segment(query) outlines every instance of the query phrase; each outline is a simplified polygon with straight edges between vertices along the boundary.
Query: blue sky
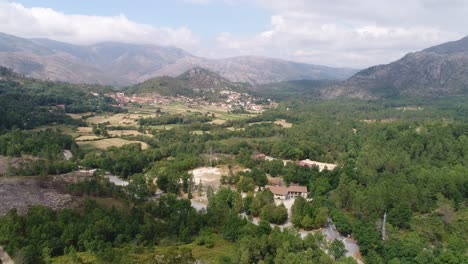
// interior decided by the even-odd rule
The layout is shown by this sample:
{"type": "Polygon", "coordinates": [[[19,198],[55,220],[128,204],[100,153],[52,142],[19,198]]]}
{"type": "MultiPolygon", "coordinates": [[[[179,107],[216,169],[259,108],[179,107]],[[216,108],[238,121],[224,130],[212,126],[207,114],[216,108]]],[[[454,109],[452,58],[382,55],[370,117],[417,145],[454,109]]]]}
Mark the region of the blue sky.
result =
{"type": "Polygon", "coordinates": [[[44,38],[84,45],[107,41],[175,46],[199,56],[214,58],[251,55],[272,57],[301,62],[336,67],[364,68],[372,65],[388,63],[405,55],[443,42],[452,41],[468,35],[468,1],[460,0],[315,0],[109,0],[0,0],[0,32],[27,38],[44,38]]]}
{"type": "Polygon", "coordinates": [[[255,3],[247,4],[231,4],[227,2],[219,2],[205,3],[201,4],[188,1],[178,0],[136,0],[132,1],[126,0],[80,0],[76,1],[60,0],[18,0],[14,2],[23,4],[26,7],[48,7],[60,12],[68,14],[78,14],[108,16],[112,16],[122,14],[126,15],[131,20],[155,26],[174,27],[188,26],[196,34],[204,38],[214,38],[221,32],[230,32],[234,34],[253,34],[265,30],[269,27],[271,12],[268,10],[260,8],[255,3]]]}

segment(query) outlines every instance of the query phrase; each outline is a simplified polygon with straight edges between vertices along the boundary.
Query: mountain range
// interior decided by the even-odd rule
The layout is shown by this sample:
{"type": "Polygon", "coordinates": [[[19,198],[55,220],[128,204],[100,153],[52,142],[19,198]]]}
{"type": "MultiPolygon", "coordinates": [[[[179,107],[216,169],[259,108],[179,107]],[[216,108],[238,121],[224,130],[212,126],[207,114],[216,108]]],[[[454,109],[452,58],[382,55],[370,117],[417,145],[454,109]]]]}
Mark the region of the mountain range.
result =
{"type": "Polygon", "coordinates": [[[328,98],[347,97],[365,99],[373,99],[395,97],[430,97],[449,96],[468,95],[468,36],[460,40],[446,43],[440,45],[425,49],[419,52],[411,53],[396,61],[386,65],[380,65],[371,67],[361,71],[343,82],[327,87],[321,91],[321,98],[328,98]]]}
{"type": "Polygon", "coordinates": [[[188,89],[223,88],[256,90],[261,93],[275,92],[279,96],[289,96],[293,93],[307,93],[315,98],[330,99],[343,97],[347,98],[374,99],[396,97],[431,97],[468,95],[468,37],[453,42],[449,42],[406,55],[397,61],[384,65],[378,65],[360,71],[343,68],[331,68],[270,58],[249,56],[220,59],[208,59],[195,56],[179,48],[121,43],[100,43],[86,46],[69,44],[46,39],[26,39],[0,33],[0,65],[8,67],[28,77],[75,83],[92,83],[119,86],[132,86],[128,91],[143,92],[157,92],[163,94],[172,94],[176,91],[187,93],[188,89]],[[280,89],[292,90],[285,94],[280,89]]]}
{"type": "Polygon", "coordinates": [[[159,76],[178,76],[190,69],[196,67],[202,67],[219,74],[230,81],[235,82],[244,82],[252,84],[260,84],[291,80],[302,79],[316,80],[320,79],[337,80],[343,80],[354,74],[358,70],[343,68],[334,68],[263,57],[246,56],[221,59],[208,59],[195,56],[179,48],[121,43],[100,43],[92,45],[75,45],[47,39],[27,39],[0,33],[0,65],[10,68],[29,77],[76,83],[93,83],[120,86],[132,85],[159,76]]]}

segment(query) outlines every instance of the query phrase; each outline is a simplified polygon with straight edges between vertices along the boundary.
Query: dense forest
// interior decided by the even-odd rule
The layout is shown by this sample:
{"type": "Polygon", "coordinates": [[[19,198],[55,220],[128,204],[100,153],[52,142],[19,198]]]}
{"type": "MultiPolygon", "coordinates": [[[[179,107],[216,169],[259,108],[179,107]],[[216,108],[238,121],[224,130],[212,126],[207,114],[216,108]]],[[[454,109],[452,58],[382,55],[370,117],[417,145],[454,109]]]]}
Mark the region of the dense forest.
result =
{"type": "Polygon", "coordinates": [[[466,263],[468,235],[468,98],[402,99],[369,102],[353,100],[325,101],[288,100],[258,116],[228,121],[221,124],[207,123],[214,117],[203,115],[184,116],[164,113],[158,118],[140,119],[141,131],[149,130],[153,135],[131,137],[148,144],[150,148],[143,150],[138,143],[99,151],[82,151],[73,139],[54,130],[36,131],[21,131],[12,127],[29,128],[56,122],[74,126],[83,121],[69,119],[64,113],[104,111],[111,112],[126,111],[114,107],[106,97],[89,95],[83,89],[68,91],[66,85],[29,84],[12,81],[8,77],[0,81],[0,100],[4,100],[0,108],[0,154],[8,156],[29,155],[37,157],[42,163],[33,165],[13,174],[32,175],[51,174],[64,166],[64,173],[79,166],[107,171],[129,180],[129,187],[116,187],[100,176],[68,186],[68,192],[83,198],[80,207],[53,211],[42,207],[32,208],[26,215],[20,215],[14,210],[0,218],[0,242],[10,254],[26,263],[48,263],[60,256],[67,256],[75,263],[80,263],[84,252],[92,254],[98,263],[196,263],[187,245],[214,249],[223,241],[233,248],[232,252],[219,253],[218,263],[355,263],[354,259],[344,257],[343,244],[339,241],[328,244],[320,234],[310,234],[303,239],[296,230],[273,228],[269,224],[284,224],[289,216],[283,205],[275,206],[271,191],[254,191],[267,184],[267,176],[280,177],[288,184],[300,184],[308,187],[309,199],[297,198],[292,208],[291,225],[302,230],[313,230],[326,226],[330,217],[341,234],[351,236],[357,240],[365,263],[466,263]],[[209,165],[208,152],[218,156],[213,165],[241,166],[250,170],[222,175],[222,187],[216,192],[206,190],[209,202],[206,210],[196,211],[187,199],[198,191],[188,172],[198,167],[209,165]],[[308,159],[339,164],[333,171],[298,166],[295,161],[308,159]],[[152,130],[146,127],[160,124],[181,124],[171,130],[152,130]],[[62,149],[71,149],[75,158],[63,165],[62,149]],[[254,153],[262,153],[277,158],[273,161],[253,159],[254,153]],[[112,198],[118,206],[107,206],[97,202],[102,198],[112,198]],[[293,125],[290,129],[273,122],[280,119],[293,125]],[[387,217],[385,241],[381,232],[385,213],[387,217]],[[260,216],[257,226],[248,220],[260,216]],[[55,168],[36,173],[36,168],[55,168]],[[153,196],[157,188],[162,194],[153,196]],[[284,164],[282,159],[293,161],[284,164]],[[199,129],[203,133],[191,133],[199,129]]]}

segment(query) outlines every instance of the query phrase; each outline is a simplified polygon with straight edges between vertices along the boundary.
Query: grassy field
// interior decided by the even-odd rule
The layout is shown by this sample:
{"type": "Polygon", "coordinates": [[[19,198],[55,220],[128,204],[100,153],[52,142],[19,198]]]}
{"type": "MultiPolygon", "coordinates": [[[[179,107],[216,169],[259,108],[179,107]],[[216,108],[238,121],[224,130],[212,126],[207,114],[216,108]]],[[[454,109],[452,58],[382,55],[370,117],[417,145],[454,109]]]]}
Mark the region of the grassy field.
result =
{"type": "Polygon", "coordinates": [[[80,136],[74,139],[78,142],[91,141],[99,140],[100,138],[100,137],[93,135],[82,135],[84,136],[80,136]]]}
{"type": "Polygon", "coordinates": [[[158,107],[161,111],[173,114],[185,114],[189,112],[210,113],[214,113],[216,118],[214,122],[224,122],[228,120],[236,120],[248,118],[257,115],[255,114],[233,114],[229,113],[226,109],[220,107],[214,106],[188,106],[182,103],[174,102],[169,104],[157,106],[145,106],[142,108],[132,108],[128,110],[132,112],[135,111],[139,111],[149,113],[154,113],[158,107]],[[220,119],[222,121],[216,121],[220,119]]]}
{"type": "MultiPolygon", "coordinates": [[[[235,114],[229,113],[226,109],[214,106],[189,106],[178,102],[174,102],[169,104],[155,106],[153,105],[143,105],[140,107],[127,107],[128,113],[111,114],[107,113],[88,118],[86,121],[90,124],[108,123],[111,126],[129,127],[129,129],[121,131],[113,130],[115,131],[109,130],[109,134],[113,136],[138,135],[142,135],[133,129],[138,125],[139,118],[155,117],[158,110],[171,114],[177,114],[190,115],[190,113],[200,113],[207,114],[205,113],[215,114],[215,119],[210,123],[217,124],[222,124],[229,120],[239,120],[255,116],[257,114],[235,114]]],[[[150,128],[158,130],[169,130],[179,126],[179,124],[171,125],[150,126],[150,128]]],[[[79,128],[80,135],[85,135],[91,132],[88,128],[79,128]]]]}
{"type": "Polygon", "coordinates": [[[221,125],[225,123],[226,123],[227,120],[217,119],[214,120],[209,123],[217,125],[221,125]]]}
{"type": "Polygon", "coordinates": [[[77,130],[79,133],[88,134],[92,134],[92,127],[78,127],[77,130]]]}
{"type": "Polygon", "coordinates": [[[208,134],[211,132],[207,131],[205,132],[201,130],[194,130],[196,131],[191,131],[192,134],[199,135],[203,135],[204,133],[208,133],[208,134]]]}
{"type": "Polygon", "coordinates": [[[129,144],[135,143],[139,143],[142,145],[142,149],[147,149],[148,147],[149,146],[145,143],[140,141],[132,141],[119,138],[110,138],[106,139],[91,141],[78,142],[78,145],[85,150],[89,150],[96,149],[104,150],[110,147],[120,147],[129,144]]]}
{"type": "Polygon", "coordinates": [[[97,124],[102,123],[107,123],[112,126],[134,126],[138,125],[137,123],[138,119],[148,117],[153,117],[157,115],[155,114],[143,113],[120,113],[118,114],[109,114],[97,115],[93,117],[88,118],[87,121],[89,123],[93,123],[97,124]]]}
{"type": "Polygon", "coordinates": [[[225,240],[220,236],[216,236],[215,246],[211,248],[204,246],[198,245],[194,242],[190,244],[186,245],[178,246],[157,246],[155,249],[155,253],[158,255],[164,255],[176,248],[180,248],[181,249],[186,248],[191,250],[194,258],[198,260],[203,260],[203,263],[218,263],[219,259],[223,256],[234,256],[234,244],[225,240]]]}
{"type": "Polygon", "coordinates": [[[142,136],[147,136],[151,137],[151,135],[141,133],[136,130],[111,130],[113,131],[108,131],[109,134],[114,137],[131,136],[139,136],[144,135],[142,136]]]}
{"type": "Polygon", "coordinates": [[[88,116],[92,114],[91,112],[87,112],[89,113],[84,113],[76,114],[68,113],[67,115],[73,118],[74,119],[82,119],[83,116],[88,116]]]}
{"type": "Polygon", "coordinates": [[[282,139],[279,137],[273,137],[255,138],[248,138],[234,137],[236,138],[232,138],[224,139],[219,141],[220,144],[231,145],[235,145],[239,143],[240,142],[244,141],[248,143],[251,142],[265,141],[266,142],[273,143],[282,139]]]}
{"type": "Polygon", "coordinates": [[[61,131],[62,134],[64,134],[72,136],[74,138],[78,137],[83,134],[74,126],[68,125],[50,125],[46,126],[43,126],[33,129],[29,131],[43,131],[47,129],[57,130],[61,131]]]}
{"type": "MultiPolygon", "coordinates": [[[[116,249],[120,252],[125,254],[125,263],[156,263],[155,260],[156,256],[165,255],[171,252],[173,252],[179,249],[190,249],[194,258],[208,264],[215,263],[219,263],[219,259],[223,256],[227,256],[232,257],[234,254],[234,244],[225,240],[220,236],[216,236],[216,239],[214,247],[210,248],[196,244],[195,242],[190,244],[178,246],[158,246],[154,247],[154,250],[147,249],[135,249],[133,245],[131,249],[116,249]]],[[[86,264],[97,263],[95,264],[108,263],[99,260],[92,252],[80,252],[78,253],[71,254],[64,256],[52,258],[51,263],[58,264],[69,264],[82,263],[86,264]]]]}
{"type": "Polygon", "coordinates": [[[104,262],[98,261],[98,260],[95,255],[90,252],[79,252],[81,253],[77,253],[59,257],[52,258],[51,261],[52,264],[74,264],[78,263],[85,264],[100,264],[104,262]]]}
{"type": "Polygon", "coordinates": [[[281,119],[274,122],[274,123],[283,127],[284,128],[292,128],[293,124],[286,121],[287,120],[281,119]]]}
{"type": "Polygon", "coordinates": [[[182,126],[179,124],[170,124],[168,125],[161,125],[153,126],[149,126],[149,128],[159,130],[170,130],[174,128],[182,126]]]}

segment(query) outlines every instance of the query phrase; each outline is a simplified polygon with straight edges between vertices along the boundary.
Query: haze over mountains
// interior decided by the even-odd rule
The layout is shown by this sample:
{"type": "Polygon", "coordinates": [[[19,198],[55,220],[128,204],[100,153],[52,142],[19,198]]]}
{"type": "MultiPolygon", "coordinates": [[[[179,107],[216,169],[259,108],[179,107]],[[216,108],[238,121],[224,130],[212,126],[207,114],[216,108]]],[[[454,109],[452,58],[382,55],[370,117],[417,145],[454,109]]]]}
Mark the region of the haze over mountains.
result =
{"type": "Polygon", "coordinates": [[[194,67],[202,67],[210,70],[233,82],[247,82],[253,84],[260,84],[291,80],[304,79],[316,80],[320,79],[341,80],[348,78],[357,71],[352,69],[342,68],[333,68],[262,57],[238,57],[222,59],[209,59],[197,57],[179,48],[148,45],[141,45],[109,42],[86,46],[76,45],[45,39],[26,39],[0,33],[0,65],[11,68],[15,71],[30,77],[78,83],[94,83],[124,86],[139,83],[157,76],[177,76],[194,67]]]}
{"type": "Polygon", "coordinates": [[[252,88],[258,85],[274,83],[283,83],[274,86],[277,91],[279,85],[288,90],[288,81],[307,80],[327,80],[318,84],[308,82],[292,83],[293,88],[300,85],[301,89],[295,89],[297,93],[313,91],[315,96],[326,99],[342,97],[366,99],[373,99],[404,96],[415,96],[426,97],[468,95],[468,37],[436,46],[417,52],[409,54],[391,64],[374,66],[358,72],[352,69],[334,68],[293,62],[277,59],[251,56],[220,59],[209,59],[197,57],[179,48],[109,42],[86,46],[74,45],[47,39],[26,39],[0,33],[0,65],[11,68],[15,71],[30,77],[78,83],[93,83],[120,86],[128,86],[140,83],[139,89],[147,90],[151,87],[169,94],[171,89],[198,89],[204,87],[188,87],[193,84],[180,78],[192,69],[198,69],[194,72],[203,77],[199,83],[212,85],[218,82],[220,87],[237,87],[241,83],[253,84],[252,88]]]}
{"type": "Polygon", "coordinates": [[[372,99],[403,96],[431,97],[464,95],[468,95],[468,36],[460,40],[446,43],[417,52],[408,54],[402,58],[390,64],[374,66],[359,72],[352,77],[340,84],[331,86],[321,91],[322,97],[327,98],[348,97],[364,99],[372,99]]]}

